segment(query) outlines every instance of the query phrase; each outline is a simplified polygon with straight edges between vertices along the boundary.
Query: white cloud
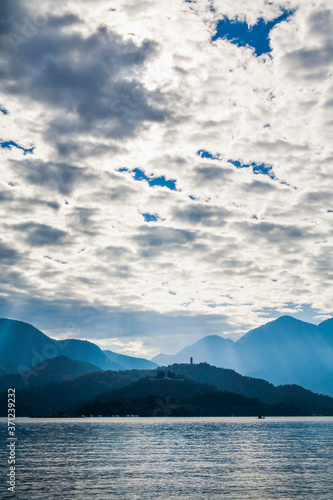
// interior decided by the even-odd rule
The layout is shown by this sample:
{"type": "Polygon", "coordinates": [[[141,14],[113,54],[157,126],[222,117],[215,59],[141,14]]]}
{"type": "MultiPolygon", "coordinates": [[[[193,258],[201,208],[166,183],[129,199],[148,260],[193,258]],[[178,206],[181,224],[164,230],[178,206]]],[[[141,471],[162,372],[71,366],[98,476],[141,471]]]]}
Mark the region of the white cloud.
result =
{"type": "MultiPolygon", "coordinates": [[[[7,72],[1,78],[2,102],[9,115],[0,114],[0,141],[14,141],[25,148],[36,146],[32,156],[18,149],[0,149],[2,168],[0,206],[2,224],[0,253],[4,266],[2,299],[4,312],[13,311],[46,327],[45,313],[27,312],[27,294],[46,308],[50,300],[93,304],[101,316],[99,333],[83,328],[76,335],[131,342],[136,354],[176,349],[207,334],[211,319],[215,315],[214,333],[242,332],[263,322],[263,311],[292,311],[306,303],[317,311],[313,314],[321,318],[333,313],[327,291],[332,279],[332,249],[333,195],[328,182],[332,173],[331,119],[332,95],[332,7],[326,2],[215,1],[213,11],[205,0],[187,4],[179,0],[165,6],[155,2],[120,1],[108,6],[103,2],[82,1],[57,4],[39,29],[14,50],[7,37],[12,32],[23,34],[8,1],[2,4],[2,61],[7,72]],[[241,48],[223,39],[211,43],[217,20],[227,16],[255,23],[260,16],[271,21],[284,9],[298,9],[288,21],[278,24],[270,34],[272,53],[257,58],[249,48],[241,48]],[[135,180],[131,171],[137,168],[153,176],[176,180],[176,191],[135,180]],[[179,318],[179,328],[170,320],[177,335],[167,337],[165,324],[154,332],[147,317],[158,313],[179,318]],[[118,331],[114,318],[117,313],[146,315],[146,332],[142,321],[136,337],[134,320],[118,331]],[[252,168],[236,168],[228,159],[249,165],[253,162],[272,166],[275,178],[252,172],[252,168]],[[201,331],[182,327],[182,316],[197,318],[201,331]],[[196,151],[205,149],[220,159],[201,158],[196,151]],[[159,218],[156,222],[145,222],[142,213],[156,214],[159,218]],[[112,329],[105,328],[108,321],[112,322],[112,329]]],[[[34,21],[37,3],[21,1],[27,20],[34,21]]],[[[61,323],[48,331],[61,335],[61,323]]]]}

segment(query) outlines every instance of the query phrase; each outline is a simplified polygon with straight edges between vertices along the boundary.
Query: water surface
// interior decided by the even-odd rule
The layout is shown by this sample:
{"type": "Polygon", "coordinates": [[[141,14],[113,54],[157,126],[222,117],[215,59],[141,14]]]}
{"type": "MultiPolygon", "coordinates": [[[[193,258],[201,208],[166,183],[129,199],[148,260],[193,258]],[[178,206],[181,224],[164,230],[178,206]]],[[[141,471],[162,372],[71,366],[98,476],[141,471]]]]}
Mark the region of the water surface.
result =
{"type": "MultiPolygon", "coordinates": [[[[51,499],[76,499],[166,500],[183,499],[272,500],[279,499],[324,500],[333,499],[333,418],[265,418],[230,418],[96,418],[74,419],[17,419],[17,453],[16,498],[24,500],[51,499]]],[[[14,498],[6,492],[6,475],[8,471],[6,442],[7,419],[0,419],[1,443],[1,485],[0,498],[14,498]]]]}

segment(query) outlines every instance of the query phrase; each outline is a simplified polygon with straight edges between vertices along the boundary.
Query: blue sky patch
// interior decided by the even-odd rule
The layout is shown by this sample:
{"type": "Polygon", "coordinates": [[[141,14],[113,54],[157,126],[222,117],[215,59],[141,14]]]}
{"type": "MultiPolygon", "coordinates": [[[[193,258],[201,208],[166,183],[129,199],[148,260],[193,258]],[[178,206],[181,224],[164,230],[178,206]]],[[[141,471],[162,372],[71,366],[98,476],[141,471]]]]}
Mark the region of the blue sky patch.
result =
{"type": "Polygon", "coordinates": [[[217,159],[217,160],[221,159],[220,155],[219,154],[215,155],[213,155],[207,151],[202,149],[203,150],[198,150],[196,154],[200,156],[202,158],[217,159]]]}
{"type": "Polygon", "coordinates": [[[0,113],[5,114],[3,115],[7,115],[8,113],[8,112],[4,107],[0,105],[0,113]]]}
{"type": "MultiPolygon", "coordinates": [[[[276,179],[272,169],[272,165],[262,164],[258,164],[254,162],[250,164],[243,164],[237,160],[233,160],[229,159],[228,162],[235,166],[237,168],[249,168],[251,167],[254,174],[261,174],[269,176],[272,179],[276,179]]],[[[198,150],[196,154],[203,158],[218,160],[222,160],[222,156],[219,154],[214,155],[208,151],[202,149],[198,150]]]]}
{"type": "Polygon", "coordinates": [[[260,18],[256,24],[250,27],[245,21],[239,21],[238,18],[231,20],[225,17],[223,20],[218,21],[215,34],[212,38],[212,41],[222,38],[227,40],[239,47],[247,46],[253,48],[256,55],[259,56],[266,53],[270,53],[271,49],[269,42],[269,34],[272,28],[279,23],[285,20],[295,12],[293,11],[283,10],[281,15],[272,21],[266,22],[264,19],[260,18]]]}
{"type": "Polygon", "coordinates": [[[146,213],[142,213],[142,215],[144,218],[145,222],[158,222],[156,221],[160,220],[159,216],[157,215],[146,213]]]}
{"type": "Polygon", "coordinates": [[[24,155],[28,154],[26,153],[33,154],[35,147],[33,147],[29,149],[27,149],[19,145],[13,141],[6,141],[0,143],[0,147],[4,149],[8,149],[10,150],[14,147],[18,149],[21,149],[24,153],[24,155]]]}
{"type": "Polygon", "coordinates": [[[133,171],[134,175],[134,179],[138,181],[146,180],[148,182],[149,186],[157,186],[166,187],[171,190],[176,190],[176,180],[172,179],[173,180],[167,180],[164,176],[156,177],[151,176],[149,177],[141,170],[137,168],[136,167],[133,171]]]}
{"type": "Polygon", "coordinates": [[[241,161],[235,160],[228,160],[228,164],[229,163],[233,164],[236,168],[248,168],[252,167],[252,170],[254,174],[261,174],[269,176],[271,179],[275,179],[275,176],[273,172],[272,167],[271,165],[263,164],[255,164],[257,163],[253,162],[250,164],[243,164],[239,162],[241,161]]]}

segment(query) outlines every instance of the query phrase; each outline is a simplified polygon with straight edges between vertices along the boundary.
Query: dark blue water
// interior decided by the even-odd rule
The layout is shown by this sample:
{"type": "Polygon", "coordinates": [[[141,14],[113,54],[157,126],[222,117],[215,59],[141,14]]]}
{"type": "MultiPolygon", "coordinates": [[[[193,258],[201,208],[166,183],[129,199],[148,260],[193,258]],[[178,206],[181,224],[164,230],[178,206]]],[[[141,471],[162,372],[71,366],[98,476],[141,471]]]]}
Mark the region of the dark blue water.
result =
{"type": "Polygon", "coordinates": [[[78,499],[165,500],[182,499],[273,500],[278,499],[333,500],[333,418],[318,418],[268,418],[261,420],[250,418],[149,418],[24,419],[17,419],[17,457],[16,496],[6,494],[7,452],[5,444],[7,436],[7,421],[0,418],[1,442],[1,485],[0,498],[39,499],[78,499]]]}

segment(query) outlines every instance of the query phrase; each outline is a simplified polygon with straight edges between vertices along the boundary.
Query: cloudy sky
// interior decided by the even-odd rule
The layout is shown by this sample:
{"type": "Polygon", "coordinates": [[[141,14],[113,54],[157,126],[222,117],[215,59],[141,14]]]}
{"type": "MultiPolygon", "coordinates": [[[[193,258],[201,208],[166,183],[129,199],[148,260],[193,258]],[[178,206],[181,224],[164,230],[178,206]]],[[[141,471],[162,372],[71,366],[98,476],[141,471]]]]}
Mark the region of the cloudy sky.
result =
{"type": "Polygon", "coordinates": [[[53,337],[88,339],[119,352],[149,357],[160,352],[174,352],[208,334],[237,336],[284,313],[316,323],[332,315],[333,240],[332,137],[333,81],[333,9],[331,1],[196,0],[191,1],[109,0],[1,0],[0,5],[0,215],[0,249],[1,269],[0,316],[28,321],[53,337]]]}

